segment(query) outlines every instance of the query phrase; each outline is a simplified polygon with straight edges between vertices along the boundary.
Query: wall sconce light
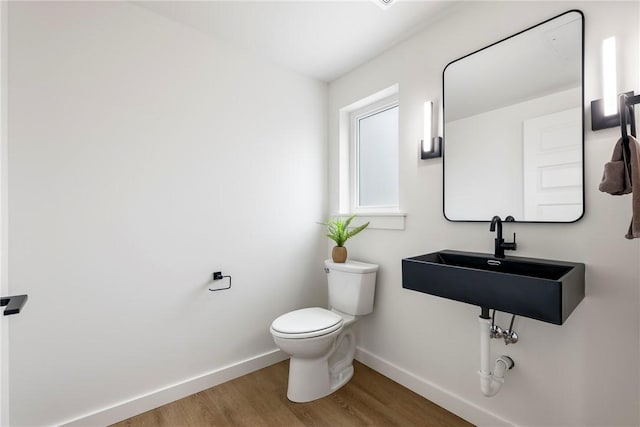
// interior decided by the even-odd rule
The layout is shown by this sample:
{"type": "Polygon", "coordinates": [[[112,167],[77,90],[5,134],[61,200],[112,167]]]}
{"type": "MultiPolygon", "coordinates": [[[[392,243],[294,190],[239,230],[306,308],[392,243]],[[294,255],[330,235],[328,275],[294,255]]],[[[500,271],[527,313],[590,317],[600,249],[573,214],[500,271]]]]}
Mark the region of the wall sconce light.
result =
{"type": "Polygon", "coordinates": [[[611,116],[618,113],[617,86],[617,75],[616,52],[616,41],[615,37],[610,37],[602,41],[603,81],[603,112],[604,116],[611,116]]]}
{"type": "Polygon", "coordinates": [[[441,152],[442,138],[438,136],[432,138],[433,130],[433,101],[428,101],[424,103],[424,129],[423,138],[421,141],[421,159],[427,159],[441,157],[441,152]]]}
{"type": "MultiPolygon", "coordinates": [[[[593,131],[616,127],[620,126],[619,103],[619,96],[617,91],[616,48],[616,42],[615,37],[610,37],[602,41],[602,61],[603,91],[603,99],[591,101],[591,127],[593,131]]],[[[634,92],[624,92],[628,97],[633,96],[634,92]]]]}

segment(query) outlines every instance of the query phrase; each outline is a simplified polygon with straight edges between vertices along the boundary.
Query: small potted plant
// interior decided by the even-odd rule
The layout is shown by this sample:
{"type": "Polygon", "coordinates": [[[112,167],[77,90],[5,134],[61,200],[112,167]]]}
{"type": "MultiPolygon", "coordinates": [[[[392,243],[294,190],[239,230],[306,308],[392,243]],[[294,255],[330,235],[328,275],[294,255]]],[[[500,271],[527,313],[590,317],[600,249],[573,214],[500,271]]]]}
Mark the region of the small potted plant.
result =
{"type": "Polygon", "coordinates": [[[330,218],[326,224],[327,228],[327,232],[326,236],[333,240],[336,244],[332,251],[332,258],[335,263],[344,263],[347,258],[347,251],[344,245],[347,240],[364,230],[369,224],[369,222],[357,227],[349,229],[349,225],[356,216],[352,215],[346,219],[342,217],[330,218]]]}

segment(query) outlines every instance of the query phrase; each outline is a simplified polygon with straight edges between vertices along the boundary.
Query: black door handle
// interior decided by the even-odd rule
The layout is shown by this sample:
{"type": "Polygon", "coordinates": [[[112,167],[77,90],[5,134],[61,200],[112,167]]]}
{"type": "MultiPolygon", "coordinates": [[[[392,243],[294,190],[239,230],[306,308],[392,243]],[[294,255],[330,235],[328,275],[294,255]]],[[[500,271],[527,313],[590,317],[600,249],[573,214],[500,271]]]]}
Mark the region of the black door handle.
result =
{"type": "Polygon", "coordinates": [[[0,306],[6,306],[4,311],[4,315],[18,314],[26,302],[28,297],[27,295],[18,295],[16,296],[4,297],[0,298],[0,306]]]}

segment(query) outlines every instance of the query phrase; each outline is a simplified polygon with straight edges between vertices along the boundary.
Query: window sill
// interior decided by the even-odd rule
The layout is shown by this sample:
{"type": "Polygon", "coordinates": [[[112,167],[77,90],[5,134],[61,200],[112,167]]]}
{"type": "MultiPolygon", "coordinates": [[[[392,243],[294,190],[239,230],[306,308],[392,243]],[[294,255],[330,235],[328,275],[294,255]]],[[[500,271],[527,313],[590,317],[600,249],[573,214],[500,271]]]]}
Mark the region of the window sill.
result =
{"type": "MultiPolygon", "coordinates": [[[[370,222],[368,228],[373,229],[400,230],[405,230],[405,225],[406,213],[398,212],[383,213],[377,212],[358,212],[350,225],[356,227],[365,223],[370,222]]],[[[343,216],[347,216],[349,214],[343,214],[343,216]]]]}

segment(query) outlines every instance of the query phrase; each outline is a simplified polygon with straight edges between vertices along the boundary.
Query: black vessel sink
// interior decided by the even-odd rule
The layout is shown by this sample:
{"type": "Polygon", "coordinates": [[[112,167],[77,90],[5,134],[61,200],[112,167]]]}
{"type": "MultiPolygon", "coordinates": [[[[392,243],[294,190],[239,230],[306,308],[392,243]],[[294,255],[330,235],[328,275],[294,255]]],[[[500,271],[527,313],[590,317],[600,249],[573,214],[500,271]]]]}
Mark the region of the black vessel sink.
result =
{"type": "Polygon", "coordinates": [[[489,254],[444,250],[401,260],[403,287],[409,289],[487,308],[519,315],[560,325],[566,320],[585,295],[585,264],[509,256],[498,259],[489,254]]]}

